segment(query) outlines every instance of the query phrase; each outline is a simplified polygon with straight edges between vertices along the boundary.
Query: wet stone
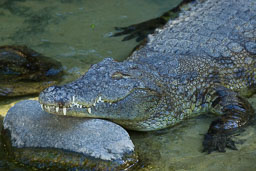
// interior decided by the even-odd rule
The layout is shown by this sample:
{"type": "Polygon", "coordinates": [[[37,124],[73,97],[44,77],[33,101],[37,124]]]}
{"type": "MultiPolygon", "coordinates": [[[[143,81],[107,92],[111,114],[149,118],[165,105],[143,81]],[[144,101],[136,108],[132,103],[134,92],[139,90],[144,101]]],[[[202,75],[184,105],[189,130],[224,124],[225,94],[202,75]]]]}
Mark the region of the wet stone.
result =
{"type": "Polygon", "coordinates": [[[8,45],[4,46],[0,46],[0,98],[17,96],[21,96],[33,94],[38,94],[44,89],[61,81],[63,73],[63,69],[61,63],[49,57],[47,57],[25,46],[13,45],[8,45]]]}
{"type": "Polygon", "coordinates": [[[36,101],[27,100],[18,103],[8,111],[3,123],[6,140],[9,139],[9,146],[14,155],[14,159],[24,164],[42,168],[55,167],[67,169],[67,168],[78,169],[89,169],[93,168],[97,170],[100,169],[123,169],[137,162],[137,158],[134,152],[134,146],[127,132],[120,126],[108,121],[97,119],[76,118],[59,116],[46,113],[41,109],[40,104],[36,101]]]}

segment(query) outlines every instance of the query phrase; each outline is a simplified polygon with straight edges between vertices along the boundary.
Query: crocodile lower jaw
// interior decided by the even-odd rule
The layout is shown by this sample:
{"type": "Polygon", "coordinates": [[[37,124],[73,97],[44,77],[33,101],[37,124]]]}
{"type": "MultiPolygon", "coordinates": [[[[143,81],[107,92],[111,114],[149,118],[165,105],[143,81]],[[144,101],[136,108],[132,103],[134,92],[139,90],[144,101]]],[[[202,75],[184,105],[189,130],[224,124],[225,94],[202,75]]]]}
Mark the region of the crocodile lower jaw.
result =
{"type": "Polygon", "coordinates": [[[41,104],[41,108],[45,111],[49,113],[52,113],[60,115],[67,115],[67,111],[70,110],[71,110],[75,108],[78,110],[85,111],[89,113],[87,114],[91,114],[92,108],[90,107],[88,107],[81,105],[74,106],[72,105],[63,107],[51,105],[47,105],[41,104]]]}
{"type": "MultiPolygon", "coordinates": [[[[72,99],[71,103],[70,103],[67,105],[57,105],[59,104],[54,105],[50,105],[41,103],[41,108],[45,111],[49,113],[51,113],[61,115],[67,115],[67,112],[72,111],[76,111],[76,113],[79,113],[91,115],[93,110],[96,110],[96,107],[103,104],[109,106],[110,106],[114,103],[112,102],[103,101],[101,97],[97,98],[93,104],[91,106],[85,105],[80,104],[75,101],[75,97],[73,95],[72,99]]],[[[75,114],[75,116],[78,116],[78,114],[75,114]]],[[[81,116],[83,116],[82,114],[81,116]]]]}

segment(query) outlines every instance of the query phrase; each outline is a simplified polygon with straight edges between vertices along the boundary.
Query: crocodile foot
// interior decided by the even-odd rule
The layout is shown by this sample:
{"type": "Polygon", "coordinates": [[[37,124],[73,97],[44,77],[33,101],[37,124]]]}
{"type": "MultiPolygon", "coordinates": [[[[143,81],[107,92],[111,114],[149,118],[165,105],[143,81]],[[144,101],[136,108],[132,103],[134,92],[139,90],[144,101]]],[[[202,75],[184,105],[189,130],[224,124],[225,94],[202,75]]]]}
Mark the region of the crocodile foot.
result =
{"type": "Polygon", "coordinates": [[[206,135],[205,133],[203,144],[203,152],[208,152],[208,154],[209,154],[214,151],[225,152],[226,152],[225,149],[226,147],[233,150],[237,150],[235,143],[227,134],[223,133],[211,134],[207,133],[206,135]]]}

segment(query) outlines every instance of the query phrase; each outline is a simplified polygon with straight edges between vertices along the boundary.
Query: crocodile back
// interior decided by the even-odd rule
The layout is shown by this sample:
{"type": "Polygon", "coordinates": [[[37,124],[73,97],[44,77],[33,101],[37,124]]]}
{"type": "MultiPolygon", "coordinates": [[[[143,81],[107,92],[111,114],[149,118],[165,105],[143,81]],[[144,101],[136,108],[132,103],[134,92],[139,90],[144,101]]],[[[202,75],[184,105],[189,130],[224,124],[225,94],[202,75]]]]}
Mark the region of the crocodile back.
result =
{"type": "Polygon", "coordinates": [[[256,43],[256,0],[210,0],[199,4],[187,11],[184,11],[177,20],[169,21],[167,25],[162,29],[158,29],[154,34],[149,36],[147,44],[139,50],[134,52],[129,59],[137,63],[141,63],[147,65],[158,72],[163,77],[165,82],[169,82],[178,78],[178,81],[186,80],[197,77],[201,79],[203,77],[208,77],[214,73],[218,76],[219,81],[224,82],[229,88],[238,88],[245,87],[253,83],[253,80],[248,81],[248,77],[254,80],[253,71],[255,67],[256,43]],[[234,83],[241,83],[241,85],[234,85],[234,83]]]}

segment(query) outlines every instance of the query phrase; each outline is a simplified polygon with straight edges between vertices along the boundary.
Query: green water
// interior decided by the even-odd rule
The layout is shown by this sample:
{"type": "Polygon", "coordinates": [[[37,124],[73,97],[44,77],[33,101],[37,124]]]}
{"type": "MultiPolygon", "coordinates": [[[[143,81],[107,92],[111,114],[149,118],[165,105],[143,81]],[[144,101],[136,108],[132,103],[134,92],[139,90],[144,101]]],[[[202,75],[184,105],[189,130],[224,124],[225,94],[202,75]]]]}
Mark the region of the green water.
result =
{"type": "MultiPolygon", "coordinates": [[[[61,62],[65,68],[66,74],[64,83],[75,79],[86,72],[91,65],[98,62],[107,57],[111,57],[118,61],[126,59],[132,50],[138,43],[133,40],[125,42],[121,41],[122,37],[110,37],[114,32],[114,26],[125,26],[144,21],[159,16],[164,12],[171,8],[180,2],[180,0],[71,0],[0,0],[0,45],[19,44],[24,44],[33,49],[45,55],[53,58],[61,62]]],[[[238,136],[234,137],[239,142],[243,142],[243,144],[237,144],[238,151],[227,150],[227,153],[213,153],[209,155],[202,153],[202,143],[203,135],[207,130],[210,123],[213,118],[205,117],[201,117],[186,121],[176,127],[154,132],[129,132],[140,157],[140,162],[138,166],[135,170],[180,170],[197,170],[201,171],[210,170],[230,170],[235,171],[246,170],[244,171],[256,170],[256,139],[255,126],[251,126],[238,136]]],[[[3,151],[0,150],[0,170],[31,170],[25,166],[19,166],[13,162],[6,162],[3,151]]],[[[10,99],[0,102],[0,114],[5,115],[8,110],[15,102],[29,97],[21,98],[10,99]]],[[[256,106],[256,97],[251,99],[253,106],[256,106]]]]}

